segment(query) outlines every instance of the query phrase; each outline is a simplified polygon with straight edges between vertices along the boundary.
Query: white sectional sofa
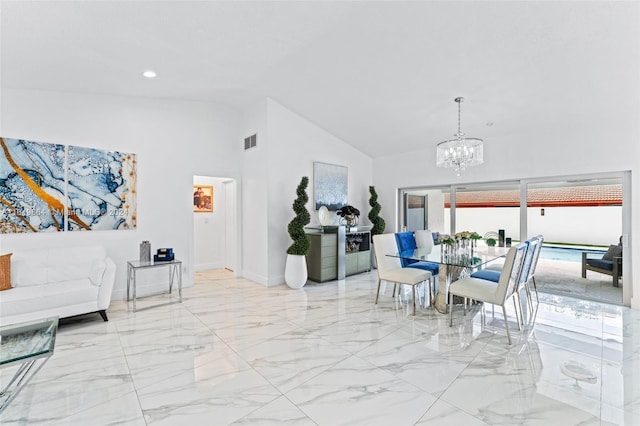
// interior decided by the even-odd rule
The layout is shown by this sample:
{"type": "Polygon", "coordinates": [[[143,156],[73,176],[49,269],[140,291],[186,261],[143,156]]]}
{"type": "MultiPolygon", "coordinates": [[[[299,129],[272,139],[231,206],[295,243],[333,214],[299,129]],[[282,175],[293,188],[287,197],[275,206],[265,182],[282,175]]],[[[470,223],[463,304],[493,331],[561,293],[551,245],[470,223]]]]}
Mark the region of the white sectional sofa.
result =
{"type": "Polygon", "coordinates": [[[62,318],[93,312],[97,312],[107,321],[106,310],[110,304],[115,278],[116,267],[113,261],[107,256],[105,248],[101,246],[87,246],[89,247],[56,248],[19,252],[14,252],[11,261],[11,277],[12,289],[0,291],[0,326],[55,316],[62,318]]]}

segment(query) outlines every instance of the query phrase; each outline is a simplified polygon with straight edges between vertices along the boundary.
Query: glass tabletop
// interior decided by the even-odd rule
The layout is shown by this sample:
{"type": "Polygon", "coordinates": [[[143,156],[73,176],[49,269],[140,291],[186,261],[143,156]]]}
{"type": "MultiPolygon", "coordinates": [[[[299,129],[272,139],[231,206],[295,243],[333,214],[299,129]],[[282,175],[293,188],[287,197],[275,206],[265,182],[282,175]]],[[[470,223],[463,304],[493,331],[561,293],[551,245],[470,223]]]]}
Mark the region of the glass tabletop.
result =
{"type": "Polygon", "coordinates": [[[497,247],[479,246],[473,249],[472,253],[465,252],[465,254],[453,252],[447,253],[444,245],[440,244],[435,246],[431,249],[427,249],[421,248],[388,254],[388,256],[410,260],[432,262],[444,265],[476,268],[506,255],[509,249],[505,247],[497,247]]]}
{"type": "Polygon", "coordinates": [[[147,261],[133,260],[127,261],[128,265],[134,268],[148,268],[166,265],[181,264],[182,262],[177,259],[172,260],[154,261],[153,260],[147,261]]]}
{"type": "Polygon", "coordinates": [[[0,366],[5,366],[20,361],[46,356],[50,356],[54,352],[55,341],[58,325],[58,317],[53,317],[40,320],[16,324],[8,325],[0,327],[0,366]]]}

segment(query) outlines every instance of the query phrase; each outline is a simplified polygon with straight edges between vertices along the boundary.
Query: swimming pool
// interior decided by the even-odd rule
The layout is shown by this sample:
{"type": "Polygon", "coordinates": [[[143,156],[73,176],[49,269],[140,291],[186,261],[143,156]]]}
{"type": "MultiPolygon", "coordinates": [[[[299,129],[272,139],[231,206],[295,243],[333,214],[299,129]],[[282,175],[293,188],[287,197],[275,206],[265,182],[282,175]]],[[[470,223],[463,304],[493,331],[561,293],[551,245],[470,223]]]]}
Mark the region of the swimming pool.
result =
{"type": "Polygon", "coordinates": [[[598,254],[601,256],[606,252],[603,250],[562,247],[558,247],[544,246],[544,244],[540,252],[540,258],[552,260],[566,261],[575,262],[582,262],[582,252],[586,252],[591,253],[598,254]]]}

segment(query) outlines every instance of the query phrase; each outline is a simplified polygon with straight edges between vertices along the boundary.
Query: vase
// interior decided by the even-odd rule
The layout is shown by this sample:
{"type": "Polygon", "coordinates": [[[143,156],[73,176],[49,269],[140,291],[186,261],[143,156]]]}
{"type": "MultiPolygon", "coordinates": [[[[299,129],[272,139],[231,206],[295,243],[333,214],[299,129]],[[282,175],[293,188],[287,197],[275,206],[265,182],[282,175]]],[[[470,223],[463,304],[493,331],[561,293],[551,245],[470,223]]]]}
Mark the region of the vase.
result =
{"type": "Polygon", "coordinates": [[[150,251],[151,247],[149,241],[146,241],[146,240],[141,242],[140,247],[140,253],[139,260],[142,262],[150,262],[151,260],[151,256],[150,251]]]}
{"type": "Polygon", "coordinates": [[[296,255],[288,254],[287,256],[285,268],[285,281],[288,286],[293,289],[300,289],[306,284],[308,276],[306,260],[306,256],[302,255],[296,255]]]}

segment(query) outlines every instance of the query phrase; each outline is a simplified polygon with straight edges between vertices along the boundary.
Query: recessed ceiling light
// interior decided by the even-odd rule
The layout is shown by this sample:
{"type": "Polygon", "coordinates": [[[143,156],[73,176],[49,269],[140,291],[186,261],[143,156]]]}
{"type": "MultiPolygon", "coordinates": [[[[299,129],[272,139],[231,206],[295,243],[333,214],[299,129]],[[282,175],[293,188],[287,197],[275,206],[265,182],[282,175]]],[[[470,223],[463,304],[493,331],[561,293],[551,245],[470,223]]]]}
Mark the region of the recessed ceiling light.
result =
{"type": "Polygon", "coordinates": [[[148,71],[145,71],[141,74],[146,78],[147,78],[151,79],[156,77],[157,76],[156,72],[155,72],[151,70],[146,70],[148,71]]]}

